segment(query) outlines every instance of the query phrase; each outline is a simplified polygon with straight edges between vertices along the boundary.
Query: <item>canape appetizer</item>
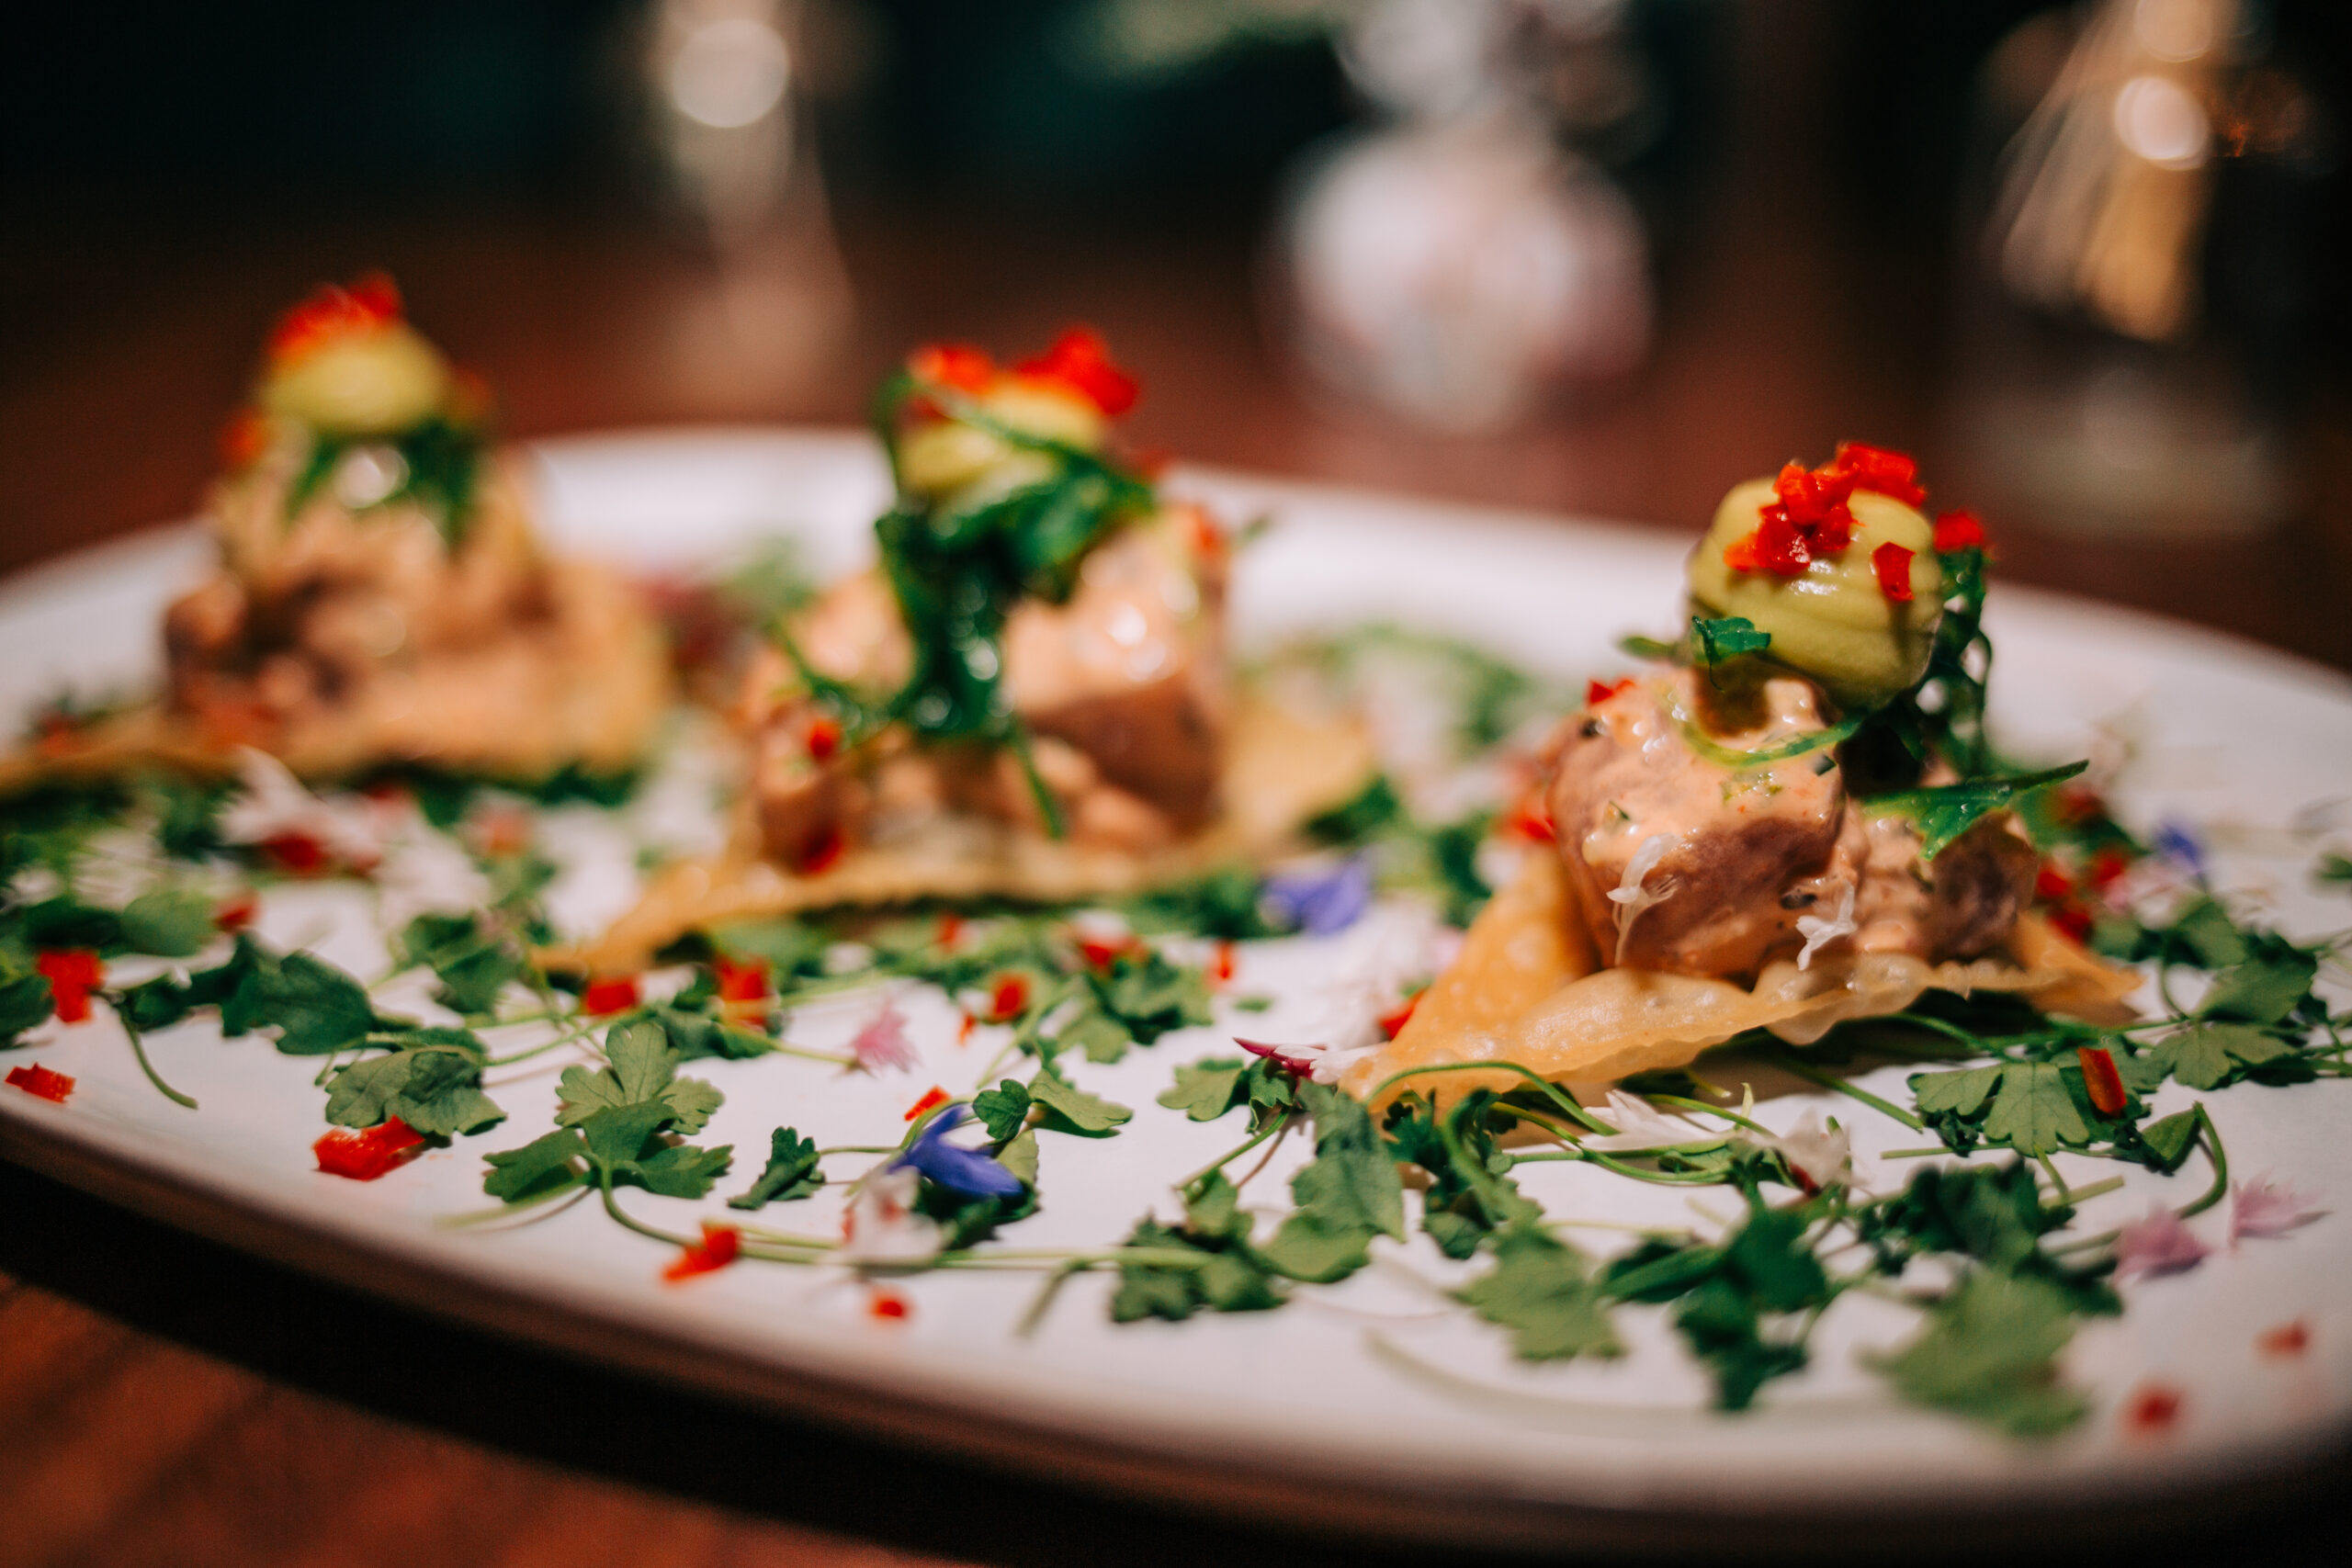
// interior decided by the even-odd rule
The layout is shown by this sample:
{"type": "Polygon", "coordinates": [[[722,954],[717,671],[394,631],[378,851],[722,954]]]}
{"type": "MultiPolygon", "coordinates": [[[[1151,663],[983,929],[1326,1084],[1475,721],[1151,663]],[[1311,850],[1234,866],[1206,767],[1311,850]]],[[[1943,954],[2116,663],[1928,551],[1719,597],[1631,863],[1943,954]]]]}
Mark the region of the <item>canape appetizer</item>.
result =
{"type": "Polygon", "coordinates": [[[626,583],[599,567],[549,557],[533,534],[518,466],[490,445],[488,392],[412,328],[390,280],[376,274],[347,288],[324,287],[286,314],[271,335],[253,400],[232,423],[206,513],[221,548],[219,570],[171,606],[164,622],[169,686],[162,703],[51,734],[11,768],[18,776],[98,772],[147,759],[220,770],[247,746],[274,754],[305,777],[345,777],[393,763],[532,781],[570,766],[615,773],[637,762],[667,697],[666,661],[658,629],[626,583]]]}
{"type": "MultiPolygon", "coordinates": [[[[1350,1074],[1359,1091],[1417,1066],[1505,1060],[1558,1080],[1606,1080],[1676,1066],[1751,1030],[1809,1043],[1840,1021],[1898,1012],[1928,990],[2017,992],[2044,1010],[2109,1020],[2138,977],[2097,961],[2029,909],[2039,855],[2008,803],[2081,767],[2028,774],[2004,772],[1984,734],[1983,531],[1966,513],[1929,522],[1909,457],[1849,443],[1827,465],[1736,486],[1688,564],[1690,629],[1651,670],[1594,689],[1546,743],[1535,814],[1552,837],[1474,923],[1455,964],[1432,986],[1394,1043],[1350,1074]]],[[[1484,1076],[1459,1072],[1418,1087],[1458,1094],[1484,1076]]]]}
{"type": "Polygon", "coordinates": [[[923,348],[884,387],[876,413],[898,495],[876,527],[879,560],[775,625],[745,678],[733,715],[751,757],[738,845],[726,858],[674,867],[603,945],[605,957],[638,956],[699,924],[815,907],[984,895],[1057,899],[1118,893],[1271,850],[1303,820],[1363,784],[1371,759],[1360,733],[1285,713],[1234,687],[1224,649],[1227,536],[1203,508],[1161,500],[1149,478],[1111,451],[1112,423],[1135,402],[1136,386],[1090,332],[1074,328],[1043,355],[1006,368],[968,346],[923,348]]]}

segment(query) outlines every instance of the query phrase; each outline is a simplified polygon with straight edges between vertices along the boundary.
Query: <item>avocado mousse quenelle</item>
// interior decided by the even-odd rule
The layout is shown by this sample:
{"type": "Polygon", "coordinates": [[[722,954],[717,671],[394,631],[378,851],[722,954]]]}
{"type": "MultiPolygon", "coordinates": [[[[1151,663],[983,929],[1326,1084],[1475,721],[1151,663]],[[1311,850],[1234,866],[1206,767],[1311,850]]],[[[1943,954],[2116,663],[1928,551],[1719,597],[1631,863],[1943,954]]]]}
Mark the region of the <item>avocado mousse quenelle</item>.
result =
{"type": "MultiPolygon", "coordinates": [[[[2098,962],[2030,909],[2039,853],[2012,805],[2026,792],[2079,773],[2084,763],[2027,773],[1997,759],[1984,734],[1984,531],[1969,513],[1927,517],[1912,459],[1883,449],[1847,443],[1827,464],[1733,488],[1688,563],[1689,625],[1676,643],[1629,642],[1657,662],[1640,673],[1593,689],[1541,749],[1540,815],[1553,832],[1476,921],[1454,964],[1430,987],[1395,1042],[1351,1071],[1349,1087],[1363,1093],[1419,1066],[1503,1061],[1555,1079],[1599,1081],[1679,1065],[1750,1030],[1808,1044],[1842,1020],[1899,1012],[1928,990],[2014,992],[2045,1010],[2113,1019],[2138,976],[2098,962]]],[[[1512,1087],[1516,1075],[1454,1072],[1411,1085],[1426,1095],[1512,1087]]]]}

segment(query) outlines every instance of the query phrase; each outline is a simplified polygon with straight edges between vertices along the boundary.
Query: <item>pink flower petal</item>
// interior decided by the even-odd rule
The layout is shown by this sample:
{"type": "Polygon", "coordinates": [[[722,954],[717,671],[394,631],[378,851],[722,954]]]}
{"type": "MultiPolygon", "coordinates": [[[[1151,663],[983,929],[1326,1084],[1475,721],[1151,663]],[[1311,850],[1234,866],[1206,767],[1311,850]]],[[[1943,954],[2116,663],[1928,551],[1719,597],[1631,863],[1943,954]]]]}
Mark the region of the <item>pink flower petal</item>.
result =
{"type": "Polygon", "coordinates": [[[2141,1220],[2121,1226],[2116,1244],[2116,1278],[2172,1273],[2193,1269],[2212,1252],[2171,1210],[2157,1206],[2141,1220]]]}
{"type": "Polygon", "coordinates": [[[2290,1187],[2265,1176],[2232,1185],[2230,1237],[2233,1247],[2244,1236],[2271,1237],[2280,1235],[2320,1218],[2326,1211],[2315,1207],[2310,1198],[2290,1187]]]}
{"type": "Polygon", "coordinates": [[[859,1068],[872,1073],[885,1069],[902,1071],[911,1070],[920,1059],[905,1031],[905,1021],[892,999],[886,999],[877,1013],[852,1039],[849,1048],[859,1068]]]}

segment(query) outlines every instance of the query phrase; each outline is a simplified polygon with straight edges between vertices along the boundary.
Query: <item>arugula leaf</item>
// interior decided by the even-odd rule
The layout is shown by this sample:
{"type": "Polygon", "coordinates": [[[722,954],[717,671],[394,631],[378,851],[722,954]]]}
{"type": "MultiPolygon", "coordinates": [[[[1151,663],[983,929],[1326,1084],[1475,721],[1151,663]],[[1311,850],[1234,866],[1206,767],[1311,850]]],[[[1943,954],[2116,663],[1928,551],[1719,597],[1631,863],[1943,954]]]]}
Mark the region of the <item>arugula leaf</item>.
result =
{"type": "Polygon", "coordinates": [[[2089,1407],[2086,1399],[2059,1382],[2055,1358],[2072,1337],[2073,1324],[2064,1295],[2046,1281],[1990,1269],[1973,1270],[1932,1311],[1928,1326],[1911,1344],[1875,1363],[1902,1396],[1917,1404],[1944,1409],[2020,1436],[2049,1436],[2078,1421],[2089,1407]]]}
{"type": "Polygon", "coordinates": [[[1738,657],[1764,652],[1770,646],[1771,635],[1758,628],[1747,617],[1734,616],[1716,618],[1692,617],[1690,622],[1693,653],[1696,662],[1711,668],[1738,657]]]}
{"type": "Polygon", "coordinates": [[[2006,807],[2026,792],[2075,776],[2088,768],[2086,760],[2030,774],[1969,780],[1962,783],[1875,796],[1861,803],[1866,812],[1877,815],[1898,813],[1911,817],[1921,832],[1920,859],[1929,861],[1987,814],[2006,807]]]}
{"type": "Polygon", "coordinates": [[[1515,1354],[1527,1360],[1561,1359],[1587,1354],[1612,1359],[1623,1353],[1608,1315],[1604,1296],[1592,1280],[1582,1258],[1566,1246],[1532,1225],[1518,1227],[1498,1235],[1494,1246],[1495,1266],[1455,1296],[1487,1320],[1512,1331],[1515,1354]]]}
{"type": "Polygon", "coordinates": [[[792,1128],[779,1127],[772,1133],[771,1152],[766,1165],[751,1188],[728,1201],[730,1208],[753,1211],[774,1201],[786,1201],[808,1198],[826,1182],[820,1167],[818,1146],[812,1139],[804,1138],[792,1128]]]}

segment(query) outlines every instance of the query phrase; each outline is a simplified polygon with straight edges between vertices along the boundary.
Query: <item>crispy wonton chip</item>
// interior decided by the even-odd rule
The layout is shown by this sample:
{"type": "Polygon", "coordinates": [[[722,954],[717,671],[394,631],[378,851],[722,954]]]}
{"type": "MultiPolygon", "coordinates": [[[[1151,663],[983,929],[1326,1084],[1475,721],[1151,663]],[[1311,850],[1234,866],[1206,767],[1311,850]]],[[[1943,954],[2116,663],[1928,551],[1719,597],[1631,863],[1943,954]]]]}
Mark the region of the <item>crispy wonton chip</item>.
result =
{"type": "MultiPolygon", "coordinates": [[[[1812,1044],[1838,1022],[1900,1011],[1926,990],[2015,992],[2044,1010],[2096,1022],[2117,1022],[2135,1016],[2122,1000],[2140,982],[2136,972],[2102,963],[2058,933],[2038,914],[2022,916],[2004,954],[1938,965],[1906,953],[1864,953],[1818,961],[1804,971],[1787,960],[1768,964],[1752,987],[1722,980],[1624,968],[1594,970],[1580,938],[1571,938],[1565,874],[1553,854],[1534,854],[1474,923],[1453,966],[1437,980],[1394,1042],[1350,1070],[1343,1086],[1360,1096],[1413,1067],[1506,1061],[1556,1081],[1603,1081],[1679,1066],[1749,1030],[1762,1028],[1792,1043],[1812,1044]]],[[[1448,1072],[1418,1086],[1424,1094],[1449,1099],[1480,1086],[1503,1091],[1524,1082],[1515,1073],[1448,1072]]],[[[1383,1092],[1384,1100],[1408,1086],[1409,1078],[1383,1092]]]]}
{"type": "Polygon", "coordinates": [[[637,907],[590,944],[548,954],[551,961],[597,973],[627,973],[644,967],[658,951],[686,932],[729,922],[843,906],[883,906],[929,898],[1006,897],[1044,903],[1121,896],[1204,874],[1237,861],[1260,862],[1291,845],[1303,823],[1360,793],[1375,764],[1368,738],[1357,725],[1305,719],[1259,697],[1244,695],[1237,705],[1227,737],[1221,794],[1226,811],[1202,831],[1164,849],[1144,852],[1046,839],[1031,829],[966,816],[939,816],[903,834],[856,848],[819,875],[797,875],[758,854],[754,834],[743,833],[722,856],[676,863],[654,877],[637,907]]]}

